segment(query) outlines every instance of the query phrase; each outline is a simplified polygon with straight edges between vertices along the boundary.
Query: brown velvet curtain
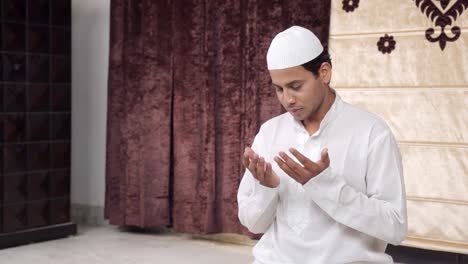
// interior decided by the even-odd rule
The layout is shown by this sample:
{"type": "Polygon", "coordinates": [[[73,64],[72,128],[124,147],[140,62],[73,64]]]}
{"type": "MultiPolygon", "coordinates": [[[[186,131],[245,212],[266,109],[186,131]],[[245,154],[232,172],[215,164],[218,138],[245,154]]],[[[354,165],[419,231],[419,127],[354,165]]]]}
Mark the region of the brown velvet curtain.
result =
{"type": "Polygon", "coordinates": [[[176,231],[192,233],[245,232],[238,221],[236,197],[238,186],[244,170],[241,163],[241,157],[245,146],[250,144],[261,123],[283,111],[271,88],[265,58],[268,45],[276,33],[292,25],[299,25],[312,29],[325,44],[328,38],[330,10],[330,1],[291,0],[275,1],[246,0],[236,1],[187,1],[113,0],[111,4],[111,43],[109,83],[108,130],[106,186],[106,214],[111,224],[150,227],[161,225],[172,225],[176,231]]]}

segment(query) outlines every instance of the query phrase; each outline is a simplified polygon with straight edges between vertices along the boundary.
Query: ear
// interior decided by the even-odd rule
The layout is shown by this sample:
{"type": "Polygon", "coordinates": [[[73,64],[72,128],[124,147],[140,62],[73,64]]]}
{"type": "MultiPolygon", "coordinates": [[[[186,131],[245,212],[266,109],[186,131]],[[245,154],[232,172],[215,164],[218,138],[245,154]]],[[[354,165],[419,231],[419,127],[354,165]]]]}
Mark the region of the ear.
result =
{"type": "Polygon", "coordinates": [[[329,62],[323,62],[320,67],[319,70],[319,75],[324,84],[329,84],[331,80],[331,74],[332,68],[329,62]]]}

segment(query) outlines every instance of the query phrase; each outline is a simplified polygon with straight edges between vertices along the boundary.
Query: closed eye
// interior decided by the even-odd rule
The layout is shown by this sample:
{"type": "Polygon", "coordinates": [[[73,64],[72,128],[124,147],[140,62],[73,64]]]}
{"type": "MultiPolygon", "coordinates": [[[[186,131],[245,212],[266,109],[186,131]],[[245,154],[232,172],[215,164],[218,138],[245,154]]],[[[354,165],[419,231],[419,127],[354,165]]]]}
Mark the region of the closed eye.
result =
{"type": "Polygon", "coordinates": [[[302,88],[302,84],[294,87],[292,87],[293,90],[298,91],[302,88]]]}
{"type": "Polygon", "coordinates": [[[282,92],[283,90],[283,88],[279,86],[275,85],[272,85],[272,88],[277,92],[282,92]]]}

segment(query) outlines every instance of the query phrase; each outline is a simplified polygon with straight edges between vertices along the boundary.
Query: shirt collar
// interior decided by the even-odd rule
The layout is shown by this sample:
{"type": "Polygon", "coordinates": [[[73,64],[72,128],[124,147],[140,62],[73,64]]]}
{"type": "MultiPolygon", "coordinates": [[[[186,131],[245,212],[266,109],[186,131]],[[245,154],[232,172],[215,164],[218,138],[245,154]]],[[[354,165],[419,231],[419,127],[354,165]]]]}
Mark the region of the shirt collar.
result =
{"type": "MultiPolygon", "coordinates": [[[[315,134],[320,134],[323,129],[332,121],[333,121],[341,109],[342,107],[342,100],[341,96],[337,93],[335,89],[330,87],[330,89],[334,92],[336,96],[334,101],[332,105],[325,115],[321,122],[320,123],[319,128],[315,134]]],[[[304,131],[308,133],[301,121],[297,120],[291,115],[290,116],[293,121],[295,130],[302,132],[304,132],[304,131]]]]}

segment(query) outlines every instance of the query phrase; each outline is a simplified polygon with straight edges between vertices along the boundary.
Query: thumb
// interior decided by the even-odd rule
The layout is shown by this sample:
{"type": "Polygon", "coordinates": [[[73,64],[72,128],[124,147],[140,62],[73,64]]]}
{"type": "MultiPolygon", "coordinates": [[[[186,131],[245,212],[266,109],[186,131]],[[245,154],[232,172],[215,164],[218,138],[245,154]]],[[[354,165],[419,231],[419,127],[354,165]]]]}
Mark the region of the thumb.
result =
{"type": "Polygon", "coordinates": [[[320,162],[326,167],[328,167],[329,163],[330,163],[328,151],[328,148],[324,148],[321,153],[321,157],[320,162]]]}
{"type": "Polygon", "coordinates": [[[250,155],[254,155],[255,153],[255,152],[251,147],[247,146],[245,149],[245,152],[249,154],[250,155]]]}

